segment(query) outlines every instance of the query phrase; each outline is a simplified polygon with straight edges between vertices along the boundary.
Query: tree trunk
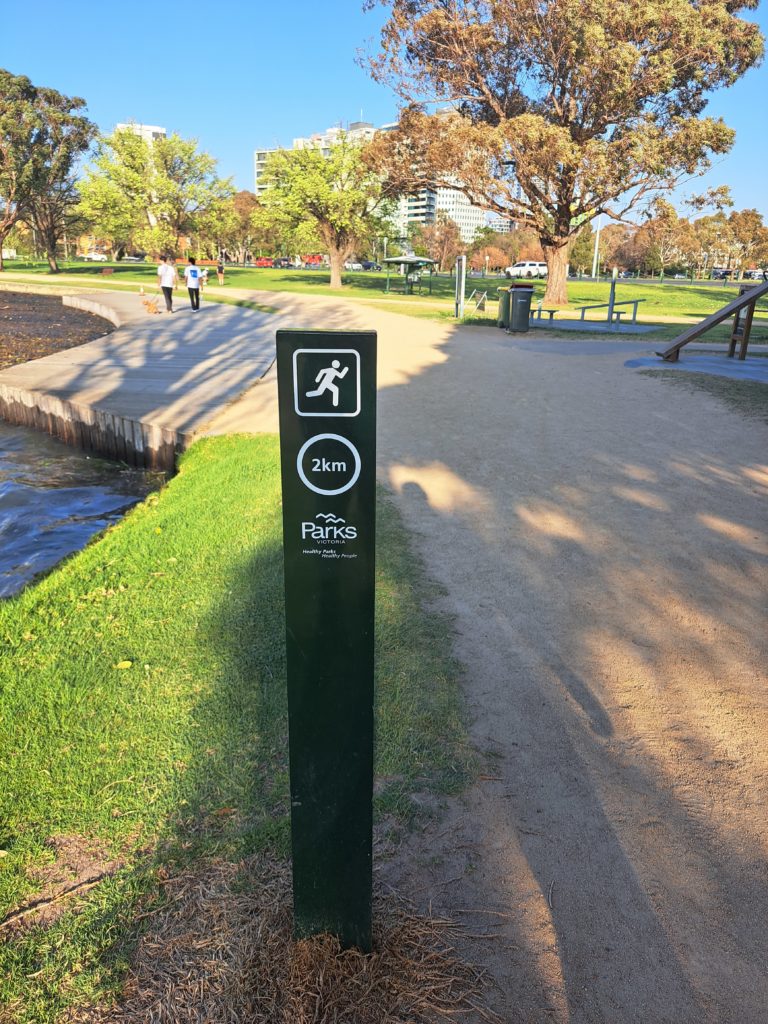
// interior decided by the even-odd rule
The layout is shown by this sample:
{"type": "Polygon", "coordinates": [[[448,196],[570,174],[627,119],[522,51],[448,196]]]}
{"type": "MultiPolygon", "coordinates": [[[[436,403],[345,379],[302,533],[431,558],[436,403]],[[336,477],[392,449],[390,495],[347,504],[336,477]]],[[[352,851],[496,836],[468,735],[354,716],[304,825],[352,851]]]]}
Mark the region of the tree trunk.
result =
{"type": "Polygon", "coordinates": [[[3,248],[5,240],[7,236],[10,232],[12,225],[9,225],[5,231],[0,230],[0,272],[5,271],[2,253],[3,248]]]}
{"type": "Polygon", "coordinates": [[[329,248],[330,276],[330,289],[340,289],[342,286],[342,279],[341,275],[344,259],[344,251],[330,247],[329,248]]]}
{"type": "Polygon", "coordinates": [[[568,301],[567,286],[568,246],[568,240],[564,239],[550,245],[541,244],[547,264],[548,272],[546,288],[543,300],[544,304],[556,306],[567,305],[568,301]]]}
{"type": "Polygon", "coordinates": [[[10,210],[6,207],[6,212],[0,224],[0,272],[5,270],[2,255],[2,250],[6,239],[15,225],[18,219],[16,215],[12,214],[10,210]]]}
{"type": "Polygon", "coordinates": [[[49,265],[49,273],[59,273],[60,269],[58,265],[56,256],[57,240],[56,232],[49,228],[40,230],[43,237],[46,255],[49,265]]]}

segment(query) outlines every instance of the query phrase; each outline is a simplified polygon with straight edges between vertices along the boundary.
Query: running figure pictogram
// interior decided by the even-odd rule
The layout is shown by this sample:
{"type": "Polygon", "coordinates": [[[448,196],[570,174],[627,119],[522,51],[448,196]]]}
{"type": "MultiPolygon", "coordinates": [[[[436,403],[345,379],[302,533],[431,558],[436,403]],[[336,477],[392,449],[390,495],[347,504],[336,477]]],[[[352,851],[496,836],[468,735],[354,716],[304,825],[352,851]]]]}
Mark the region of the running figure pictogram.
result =
{"type": "Polygon", "coordinates": [[[331,366],[321,369],[318,373],[315,379],[315,383],[320,385],[317,389],[306,392],[306,397],[317,397],[329,390],[332,394],[332,403],[334,407],[338,407],[339,401],[339,390],[338,385],[334,383],[334,379],[341,379],[347,374],[349,367],[347,366],[341,371],[339,370],[340,364],[340,360],[334,359],[331,366]]]}

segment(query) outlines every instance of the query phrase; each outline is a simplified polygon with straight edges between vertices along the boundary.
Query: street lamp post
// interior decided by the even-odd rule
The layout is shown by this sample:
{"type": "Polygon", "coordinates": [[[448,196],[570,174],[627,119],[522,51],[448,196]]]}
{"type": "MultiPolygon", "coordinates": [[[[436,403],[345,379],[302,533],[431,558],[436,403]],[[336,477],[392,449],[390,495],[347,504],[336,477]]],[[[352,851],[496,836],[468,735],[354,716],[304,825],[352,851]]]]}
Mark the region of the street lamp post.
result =
{"type": "Polygon", "coordinates": [[[598,214],[594,250],[592,268],[592,279],[596,278],[599,268],[599,242],[602,218],[602,214],[598,214]]]}

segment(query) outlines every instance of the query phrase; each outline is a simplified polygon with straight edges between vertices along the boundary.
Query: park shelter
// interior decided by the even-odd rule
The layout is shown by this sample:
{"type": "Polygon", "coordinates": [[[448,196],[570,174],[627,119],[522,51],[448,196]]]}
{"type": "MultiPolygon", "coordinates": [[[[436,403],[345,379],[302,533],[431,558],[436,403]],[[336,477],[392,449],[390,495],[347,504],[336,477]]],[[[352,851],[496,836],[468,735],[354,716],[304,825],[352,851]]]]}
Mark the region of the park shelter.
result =
{"type": "Polygon", "coordinates": [[[414,285],[418,284],[420,295],[422,274],[425,269],[429,269],[429,294],[432,295],[432,272],[436,261],[425,257],[411,256],[386,257],[382,262],[386,265],[387,274],[385,292],[390,292],[391,288],[390,281],[390,270],[398,266],[403,280],[403,294],[413,294],[414,285]]]}

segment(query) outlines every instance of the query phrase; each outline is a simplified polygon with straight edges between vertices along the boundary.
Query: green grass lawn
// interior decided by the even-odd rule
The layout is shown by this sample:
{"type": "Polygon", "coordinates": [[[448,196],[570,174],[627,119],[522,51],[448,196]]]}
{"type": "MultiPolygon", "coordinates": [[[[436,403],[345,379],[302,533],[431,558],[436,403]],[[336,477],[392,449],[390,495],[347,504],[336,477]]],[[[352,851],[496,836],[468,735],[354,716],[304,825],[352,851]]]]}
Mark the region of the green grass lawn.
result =
{"type": "MultiPolygon", "coordinates": [[[[386,274],[374,272],[345,273],[343,291],[330,291],[328,271],[281,270],[227,266],[225,287],[315,294],[345,295],[352,298],[376,300],[386,304],[381,308],[402,309],[412,315],[453,319],[454,283],[450,276],[435,275],[431,295],[424,284],[423,295],[406,296],[398,292],[385,293],[386,274]]],[[[647,318],[670,316],[701,318],[713,312],[738,295],[738,284],[708,284],[652,283],[621,280],[617,283],[616,300],[642,299],[639,314],[647,318]]],[[[103,265],[76,261],[61,264],[69,280],[80,279],[87,285],[96,282],[103,285],[140,284],[153,287],[157,281],[155,263],[133,264],[118,263],[103,265]],[[114,269],[111,275],[101,275],[103,266],[114,269]]],[[[568,282],[569,308],[608,301],[610,282],[573,279],[568,282]]],[[[467,278],[467,296],[474,289],[486,291],[493,302],[485,316],[471,313],[471,306],[467,307],[467,322],[485,322],[495,318],[497,288],[509,283],[503,278],[467,278]]],[[[35,272],[50,281],[57,279],[48,272],[47,262],[27,263],[22,261],[6,261],[7,271],[35,272]]],[[[534,281],[534,303],[543,296],[545,285],[543,281],[534,281]]],[[[763,300],[759,307],[764,316],[768,315],[768,301],[763,300]]],[[[595,318],[604,319],[605,311],[591,313],[595,318]]],[[[392,274],[392,287],[399,287],[399,279],[392,274]]],[[[210,284],[216,284],[214,274],[210,284]]]]}
{"type": "MultiPolygon", "coordinates": [[[[286,690],[285,686],[281,516],[278,441],[276,436],[203,439],[182,458],[178,475],[83,551],[0,608],[0,920],[40,890],[34,875],[54,860],[51,838],[68,836],[95,843],[122,866],[85,894],[56,923],[0,943],[0,1009],[22,1024],[53,1022],[67,1005],[91,1002],[118,990],[141,923],[137,916],[161,900],[161,873],[212,855],[234,860],[263,849],[286,855],[289,841],[286,690]]],[[[472,767],[461,724],[456,665],[450,660],[450,626],[424,611],[430,590],[413,557],[394,509],[382,496],[377,512],[377,815],[410,815],[414,790],[449,791],[461,787],[472,767]]]]}

